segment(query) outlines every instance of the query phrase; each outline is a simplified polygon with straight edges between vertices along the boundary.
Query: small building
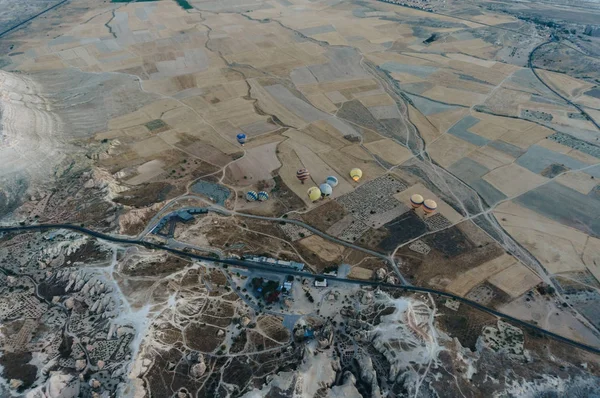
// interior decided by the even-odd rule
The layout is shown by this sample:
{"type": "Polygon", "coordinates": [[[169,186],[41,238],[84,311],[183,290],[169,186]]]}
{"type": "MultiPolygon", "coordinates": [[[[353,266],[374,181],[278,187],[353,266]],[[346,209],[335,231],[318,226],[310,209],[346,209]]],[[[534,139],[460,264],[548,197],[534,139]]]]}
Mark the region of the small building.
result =
{"type": "Polygon", "coordinates": [[[206,214],[208,213],[208,209],[204,208],[192,208],[187,211],[191,214],[206,214]]]}
{"type": "Polygon", "coordinates": [[[288,292],[292,290],[293,284],[293,283],[289,281],[285,281],[287,282],[284,282],[283,287],[287,292],[288,290],[288,292]]]}
{"type": "Polygon", "coordinates": [[[314,282],[314,286],[317,287],[327,287],[328,285],[327,280],[324,278],[316,278],[314,282]]]}

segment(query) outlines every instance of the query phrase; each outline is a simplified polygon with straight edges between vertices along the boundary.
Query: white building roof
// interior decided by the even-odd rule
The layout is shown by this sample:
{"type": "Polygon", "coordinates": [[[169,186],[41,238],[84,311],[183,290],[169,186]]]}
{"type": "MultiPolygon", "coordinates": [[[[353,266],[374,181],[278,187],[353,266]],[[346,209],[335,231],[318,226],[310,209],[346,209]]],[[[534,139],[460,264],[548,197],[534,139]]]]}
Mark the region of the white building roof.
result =
{"type": "Polygon", "coordinates": [[[327,287],[327,281],[328,280],[324,279],[321,281],[315,280],[314,285],[317,287],[327,287]]]}

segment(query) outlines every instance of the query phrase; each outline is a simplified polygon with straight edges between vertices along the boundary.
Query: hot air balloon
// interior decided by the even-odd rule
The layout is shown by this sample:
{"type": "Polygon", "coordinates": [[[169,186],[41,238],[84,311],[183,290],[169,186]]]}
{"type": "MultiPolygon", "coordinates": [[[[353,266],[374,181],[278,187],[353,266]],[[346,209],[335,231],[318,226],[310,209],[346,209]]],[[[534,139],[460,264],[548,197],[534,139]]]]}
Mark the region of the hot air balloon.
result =
{"type": "Polygon", "coordinates": [[[248,201],[256,201],[258,198],[258,196],[256,192],[254,191],[248,191],[246,195],[247,202],[248,201]]]}
{"type": "Polygon", "coordinates": [[[420,208],[424,201],[424,198],[419,194],[413,194],[410,198],[411,206],[415,209],[420,208]]]}
{"type": "Polygon", "coordinates": [[[437,203],[434,201],[430,199],[428,199],[423,202],[423,211],[428,214],[431,214],[435,212],[437,208],[437,203]]]}
{"type": "Polygon", "coordinates": [[[268,200],[269,196],[267,192],[263,191],[259,191],[261,192],[258,192],[258,200],[260,201],[264,201],[268,200]]]}
{"type": "Polygon", "coordinates": [[[356,182],[358,182],[362,176],[362,172],[360,169],[356,168],[355,168],[350,171],[350,175],[352,179],[356,182]]]}
{"type": "Polygon", "coordinates": [[[236,137],[238,142],[243,146],[246,141],[246,134],[242,133],[238,133],[236,137]]]}
{"type": "Polygon", "coordinates": [[[338,184],[338,179],[334,176],[328,176],[325,182],[332,187],[336,187],[338,184]]]}
{"type": "Polygon", "coordinates": [[[326,183],[324,183],[320,185],[319,188],[323,197],[327,197],[331,195],[333,191],[332,187],[328,184],[326,183]]]}
{"type": "Polygon", "coordinates": [[[307,169],[299,169],[296,174],[297,178],[301,181],[302,184],[304,184],[304,181],[308,179],[310,176],[310,174],[307,169]]]}
{"type": "Polygon", "coordinates": [[[311,187],[307,192],[307,193],[312,202],[316,201],[321,198],[321,192],[319,188],[317,187],[311,187]]]}

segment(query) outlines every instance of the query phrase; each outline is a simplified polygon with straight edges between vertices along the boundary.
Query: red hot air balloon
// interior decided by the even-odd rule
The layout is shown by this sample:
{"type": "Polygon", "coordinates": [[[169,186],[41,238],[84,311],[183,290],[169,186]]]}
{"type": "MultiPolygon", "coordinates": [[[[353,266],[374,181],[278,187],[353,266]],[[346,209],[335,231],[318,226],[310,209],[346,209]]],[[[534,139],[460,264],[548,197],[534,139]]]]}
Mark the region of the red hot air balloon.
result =
{"type": "Polygon", "coordinates": [[[310,174],[307,169],[299,169],[296,174],[297,178],[301,181],[302,184],[304,184],[304,181],[308,179],[310,176],[310,174]]]}

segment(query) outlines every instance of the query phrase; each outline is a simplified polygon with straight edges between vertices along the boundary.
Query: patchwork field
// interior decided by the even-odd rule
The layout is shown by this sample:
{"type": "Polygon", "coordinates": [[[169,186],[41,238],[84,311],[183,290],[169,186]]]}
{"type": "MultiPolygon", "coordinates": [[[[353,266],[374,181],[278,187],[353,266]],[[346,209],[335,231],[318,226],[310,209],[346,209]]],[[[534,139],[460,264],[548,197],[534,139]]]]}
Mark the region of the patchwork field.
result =
{"type": "MultiPolygon", "coordinates": [[[[600,150],[594,125],[562,96],[588,110],[592,117],[599,116],[600,102],[596,83],[538,68],[539,79],[527,66],[528,52],[547,39],[531,25],[519,19],[491,12],[455,17],[380,2],[256,1],[239,0],[222,2],[192,0],[187,11],[172,2],[111,3],[104,13],[90,14],[58,28],[56,38],[21,40],[6,61],[6,69],[27,73],[32,79],[56,70],[77,71],[97,77],[119,76],[131,85],[118,103],[105,102],[106,119],[79,136],[97,151],[88,157],[106,176],[110,198],[124,207],[123,214],[131,216],[182,197],[257,215],[295,217],[339,239],[407,262],[398,267],[421,283],[482,300],[494,296],[498,302],[516,300],[542,284],[552,285],[550,276],[589,272],[598,279],[600,223],[594,215],[600,212],[600,150]],[[330,198],[311,200],[306,191],[325,182],[329,175],[339,179],[330,198]],[[411,210],[409,197],[417,193],[438,203],[436,215],[411,210]],[[231,195],[216,199],[191,188],[197,182],[216,184],[231,195]],[[269,192],[269,201],[245,201],[248,190],[269,192]],[[303,184],[296,178],[296,170],[306,168],[311,175],[303,184]],[[429,269],[429,263],[453,265],[441,272],[429,269]],[[359,182],[349,176],[353,167],[363,170],[359,182]],[[247,136],[243,146],[236,140],[239,134],[247,136]],[[482,218],[493,215],[499,226],[482,218]]],[[[277,230],[304,255],[324,263],[344,262],[344,247],[288,225],[277,230]]],[[[375,278],[367,258],[354,263],[349,277],[375,278]]],[[[77,115],[65,119],[64,125],[87,117],[77,115]]],[[[260,237],[268,240],[269,230],[260,237]]]]}

